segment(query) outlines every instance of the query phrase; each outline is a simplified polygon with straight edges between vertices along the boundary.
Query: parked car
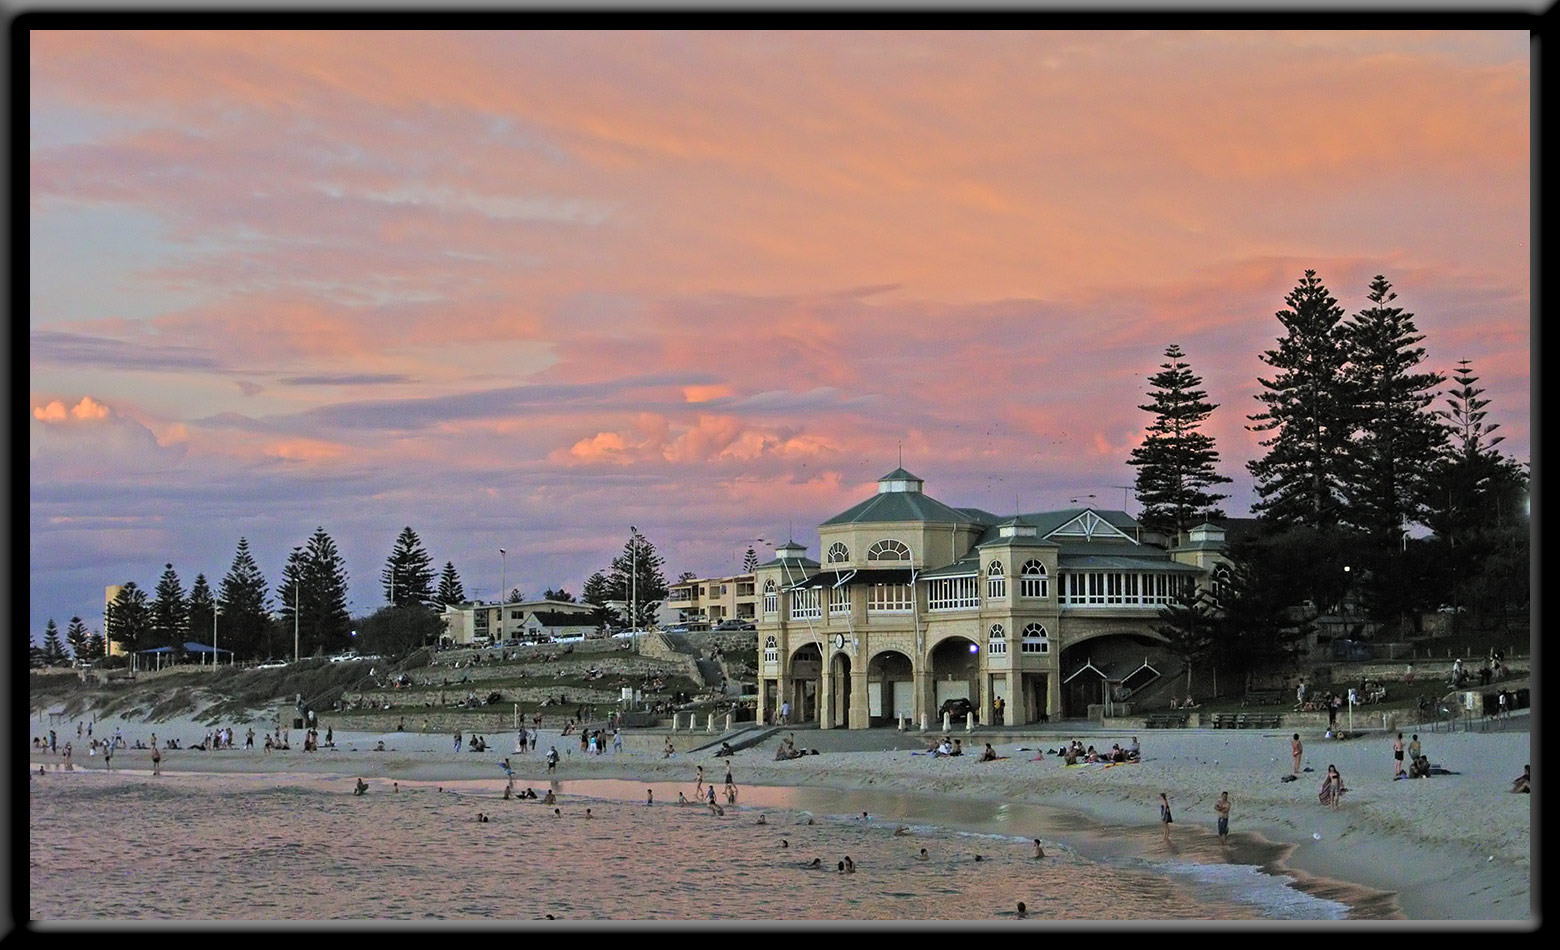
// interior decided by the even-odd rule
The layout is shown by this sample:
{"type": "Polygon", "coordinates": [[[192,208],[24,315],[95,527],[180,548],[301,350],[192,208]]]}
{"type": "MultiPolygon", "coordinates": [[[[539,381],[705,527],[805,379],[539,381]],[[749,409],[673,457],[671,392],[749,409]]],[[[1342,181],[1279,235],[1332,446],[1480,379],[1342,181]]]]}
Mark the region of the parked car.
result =
{"type": "Polygon", "coordinates": [[[288,665],[286,661],[280,660],[269,660],[258,665],[255,669],[275,669],[284,668],[288,665]]]}
{"type": "Polygon", "coordinates": [[[953,698],[944,701],[939,710],[939,718],[945,714],[956,720],[962,720],[966,715],[975,711],[973,703],[967,698],[953,698]]]}

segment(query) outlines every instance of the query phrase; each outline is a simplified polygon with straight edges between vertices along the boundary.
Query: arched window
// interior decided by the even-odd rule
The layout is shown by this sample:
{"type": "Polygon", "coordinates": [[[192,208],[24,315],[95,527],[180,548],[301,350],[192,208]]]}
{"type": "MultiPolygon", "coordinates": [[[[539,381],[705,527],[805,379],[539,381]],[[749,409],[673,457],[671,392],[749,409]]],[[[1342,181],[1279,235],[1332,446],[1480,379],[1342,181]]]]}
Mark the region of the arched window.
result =
{"type": "Polygon", "coordinates": [[[1219,606],[1221,601],[1228,589],[1231,581],[1231,574],[1228,564],[1219,564],[1213,569],[1210,587],[1214,605],[1219,606]]]}
{"type": "Polygon", "coordinates": [[[777,639],[773,634],[766,637],[764,649],[764,660],[769,663],[778,662],[778,646],[777,639]]]}
{"type": "Polygon", "coordinates": [[[1007,644],[1004,625],[996,623],[991,625],[988,634],[988,649],[991,655],[1005,655],[1007,651],[1007,644]]]}
{"type": "Polygon", "coordinates": [[[1005,599],[1007,595],[1006,579],[1003,564],[997,560],[992,560],[987,567],[987,578],[988,584],[987,599],[1005,599]]]}
{"type": "Polygon", "coordinates": [[[893,539],[885,539],[874,543],[867,551],[867,561],[907,561],[911,559],[910,548],[901,542],[893,539]]]}
{"type": "Polygon", "coordinates": [[[1044,598],[1048,596],[1048,575],[1044,564],[1037,560],[1031,559],[1022,566],[1020,578],[1020,596],[1028,598],[1044,598]]]}
{"type": "Polygon", "coordinates": [[[826,563],[842,563],[849,560],[849,554],[847,546],[844,543],[836,542],[829,547],[826,557],[826,563]]]}
{"type": "Polygon", "coordinates": [[[778,613],[778,588],[776,582],[772,579],[766,581],[763,595],[764,611],[769,614],[773,614],[778,613]]]}
{"type": "Polygon", "coordinates": [[[1021,652],[1028,654],[1049,654],[1049,643],[1045,629],[1040,623],[1030,623],[1022,630],[1021,652]]]}

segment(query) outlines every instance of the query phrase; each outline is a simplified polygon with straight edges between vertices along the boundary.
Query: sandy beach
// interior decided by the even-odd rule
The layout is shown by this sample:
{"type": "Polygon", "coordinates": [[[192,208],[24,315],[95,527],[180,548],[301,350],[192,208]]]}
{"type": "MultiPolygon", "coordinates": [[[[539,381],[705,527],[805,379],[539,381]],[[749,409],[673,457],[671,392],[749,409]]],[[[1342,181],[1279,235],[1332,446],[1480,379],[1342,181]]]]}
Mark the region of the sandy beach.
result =
{"type": "MultiPolygon", "coordinates": [[[[829,751],[788,761],[774,762],[774,740],[721,759],[712,750],[663,758],[645,735],[633,736],[623,753],[581,756],[576,737],[544,730],[540,752],[514,755],[514,735],[490,736],[486,753],[456,752],[448,734],[334,732],[335,748],[306,754],[296,729],[289,752],[180,750],[163,753],[163,772],[191,772],[341,775],[344,781],[491,781],[496,793],[505,785],[498,761],[510,758],[518,785],[544,787],[549,780],[615,779],[693,785],[697,767],[718,784],[729,762],[735,784],[931,794],[969,801],[1034,804],[1061,810],[1108,829],[1157,830],[1159,792],[1168,793],[1178,831],[1190,825],[1212,828],[1218,793],[1229,791],[1233,805],[1231,837],[1293,846],[1281,861],[1285,871],[1391,892],[1408,921],[1503,921],[1524,929],[1540,923],[1531,891],[1532,796],[1509,793],[1511,780],[1531,761],[1531,735],[1524,715],[1499,731],[1419,735],[1429,760],[1457,774],[1393,781],[1392,734],[1379,732],[1344,741],[1303,734],[1305,771],[1296,782],[1281,781],[1290,771],[1288,732],[1171,729],[1138,734],[1144,761],[1132,765],[1067,767],[1053,754],[1035,755],[1061,746],[1062,733],[993,740],[1001,761],[977,761],[983,738],[976,737],[962,758],[934,758],[905,750],[829,751]],[[1339,810],[1324,809],[1316,798],[1327,765],[1337,765],[1348,791],[1339,810]],[[553,744],[563,756],[555,776],[547,776],[542,754],[553,744]]],[[[99,739],[120,730],[131,745],[152,735],[198,743],[209,727],[193,719],[144,722],[100,718],[92,730],[99,739]]],[[[59,745],[72,741],[76,770],[100,770],[102,759],[88,756],[72,722],[56,725],[59,745]]],[[[32,771],[55,772],[60,757],[31,750],[31,739],[49,731],[34,718],[26,734],[32,771]]],[[[150,773],[150,751],[127,749],[114,756],[114,769],[150,773]]],[[[1085,744],[1105,748],[1133,737],[1095,730],[1078,734],[1085,744]]],[[[825,734],[801,729],[796,734],[800,747],[825,734]]],[[[234,723],[235,747],[242,747],[245,726],[234,723]]]]}

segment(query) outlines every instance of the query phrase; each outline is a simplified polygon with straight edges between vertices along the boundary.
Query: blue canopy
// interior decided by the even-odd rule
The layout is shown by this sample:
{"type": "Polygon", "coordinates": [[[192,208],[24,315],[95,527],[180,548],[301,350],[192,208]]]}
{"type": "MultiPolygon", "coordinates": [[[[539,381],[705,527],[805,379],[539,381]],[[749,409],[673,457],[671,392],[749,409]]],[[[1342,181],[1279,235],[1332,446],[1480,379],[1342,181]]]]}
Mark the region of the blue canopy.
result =
{"type": "Polygon", "coordinates": [[[204,653],[209,654],[214,652],[219,653],[232,653],[232,650],[217,648],[201,643],[186,641],[183,645],[185,651],[192,653],[204,653]]]}
{"type": "Polygon", "coordinates": [[[163,646],[161,647],[153,648],[137,651],[136,652],[144,654],[155,653],[170,653],[174,652],[174,647],[163,646]]]}

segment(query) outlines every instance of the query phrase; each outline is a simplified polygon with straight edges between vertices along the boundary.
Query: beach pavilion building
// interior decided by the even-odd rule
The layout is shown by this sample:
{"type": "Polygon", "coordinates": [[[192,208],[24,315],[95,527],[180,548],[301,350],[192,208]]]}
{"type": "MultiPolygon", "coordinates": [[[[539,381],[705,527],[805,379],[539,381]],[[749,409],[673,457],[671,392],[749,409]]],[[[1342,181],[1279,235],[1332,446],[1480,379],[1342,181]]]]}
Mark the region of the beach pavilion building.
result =
{"type": "Polygon", "coordinates": [[[781,703],[789,703],[790,723],[815,722],[823,728],[867,728],[900,720],[940,727],[940,709],[948,699],[970,699],[981,724],[993,724],[998,698],[1006,725],[1092,715],[1149,688],[1165,673],[1185,670],[1154,631],[1160,610],[1186,585],[1208,585],[1223,563],[1223,530],[1205,523],[1171,546],[1149,543],[1141,526],[1124,511],[1074,508],[1001,517],[979,509],[951,507],[925,494],[923,480],[900,468],[878,479],[878,493],[819,525],[820,561],[808,557],[806,546],[788,540],[756,572],[761,721],[777,722],[781,703]]]}

